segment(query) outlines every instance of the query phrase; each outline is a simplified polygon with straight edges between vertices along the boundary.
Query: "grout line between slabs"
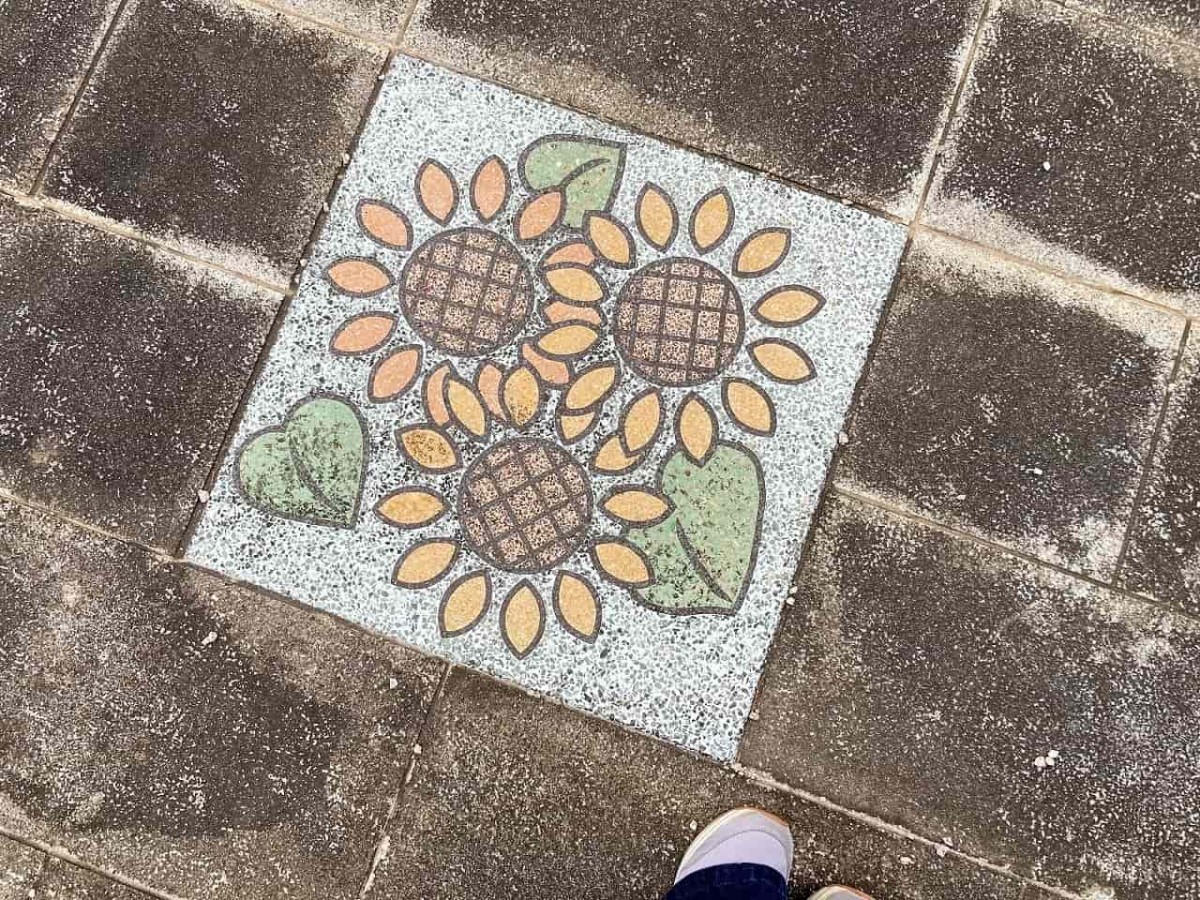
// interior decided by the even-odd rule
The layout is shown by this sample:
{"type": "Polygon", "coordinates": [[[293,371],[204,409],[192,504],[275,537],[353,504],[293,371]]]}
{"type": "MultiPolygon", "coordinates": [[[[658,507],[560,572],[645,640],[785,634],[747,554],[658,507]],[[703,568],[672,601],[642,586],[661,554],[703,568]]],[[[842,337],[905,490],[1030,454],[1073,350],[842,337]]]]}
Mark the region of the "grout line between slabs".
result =
{"type": "Polygon", "coordinates": [[[393,37],[392,45],[395,50],[400,51],[403,40],[416,13],[420,0],[410,0],[408,8],[399,29],[393,37]]]}

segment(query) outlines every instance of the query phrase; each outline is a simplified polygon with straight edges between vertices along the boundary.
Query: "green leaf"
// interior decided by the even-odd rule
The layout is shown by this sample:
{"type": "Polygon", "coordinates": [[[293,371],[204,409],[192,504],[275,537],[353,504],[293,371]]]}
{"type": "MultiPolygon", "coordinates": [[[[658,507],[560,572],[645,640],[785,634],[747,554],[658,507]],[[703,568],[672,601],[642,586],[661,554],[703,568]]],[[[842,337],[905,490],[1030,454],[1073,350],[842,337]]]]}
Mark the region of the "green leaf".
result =
{"type": "Polygon", "coordinates": [[[265,511],[285,517],[320,524],[353,527],[357,519],[364,477],[367,441],[363,424],[356,410],[344,400],[331,397],[317,397],[300,403],[291,410],[283,425],[266,429],[251,437],[243,446],[238,459],[238,479],[242,492],[252,503],[265,511]]]}
{"type": "Polygon", "coordinates": [[[527,186],[535,192],[557,187],[564,191],[566,205],[563,221],[568,227],[580,228],[587,212],[594,211],[607,211],[615,198],[623,172],[625,153],[624,145],[597,139],[585,139],[562,135],[551,135],[537,140],[526,149],[521,158],[521,174],[527,186]]]}
{"type": "Polygon", "coordinates": [[[660,490],[674,503],[674,512],[655,526],[628,530],[626,538],[647,556],[655,576],[654,584],[636,592],[643,605],[662,612],[682,614],[715,613],[733,614],[742,602],[754,568],[762,518],[763,486],[760,464],[750,452],[735,444],[723,443],[716,448],[705,465],[697,466],[682,449],[668,459],[660,474],[660,490]]]}

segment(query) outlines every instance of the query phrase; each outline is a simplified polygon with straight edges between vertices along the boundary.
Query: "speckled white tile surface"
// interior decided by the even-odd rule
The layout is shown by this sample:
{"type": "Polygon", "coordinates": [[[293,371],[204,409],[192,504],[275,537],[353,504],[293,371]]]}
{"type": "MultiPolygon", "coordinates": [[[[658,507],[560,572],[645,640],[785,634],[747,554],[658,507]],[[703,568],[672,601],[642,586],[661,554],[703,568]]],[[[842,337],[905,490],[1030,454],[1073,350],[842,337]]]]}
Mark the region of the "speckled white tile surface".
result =
{"type": "MultiPolygon", "coordinates": [[[[902,251],[904,229],[881,219],[566,111],[401,57],[394,63],[299,290],[258,382],[187,555],[192,561],[317,606],[414,646],[719,758],[732,758],[844,415],[902,251]],[[732,360],[709,381],[686,387],[660,385],[664,428],[636,467],[619,475],[590,474],[592,507],[586,528],[571,532],[573,551],[546,571],[518,573],[487,562],[462,535],[456,505],[465,470],[487,448],[518,434],[495,420],[483,442],[472,441],[453,423],[444,432],[460,451],[464,467],[448,474],[421,473],[397,447],[396,428],[427,421],[421,387],[425,375],[447,358],[471,384],[483,358],[507,370],[519,365],[518,343],[548,330],[538,310],[550,297],[536,267],[545,250],[580,235],[560,223],[546,238],[518,245],[531,274],[534,302],[518,336],[485,357],[448,357],[419,337],[400,313],[406,263],[444,228],[480,227],[468,195],[472,175],[485,159],[496,154],[512,174],[513,196],[486,228],[512,242],[514,218],[532,192],[522,181],[522,153],[536,140],[554,133],[621,144],[623,161],[608,211],[634,235],[638,268],[666,257],[699,258],[689,237],[689,216],[698,200],[718,188],[727,188],[735,210],[730,236],[702,258],[732,284],[745,332],[732,360]],[[290,410],[316,394],[340,397],[358,411],[367,447],[359,500],[345,499],[352,528],[304,521],[273,513],[239,487],[239,455],[262,431],[284,425],[290,410]],[[649,541],[646,556],[661,583],[657,590],[620,587],[598,573],[588,545],[622,536],[622,525],[600,511],[599,502],[614,485],[641,485],[690,505],[693,527],[686,558],[649,541]],[[719,438],[734,460],[723,476],[688,482],[702,471],[689,462],[679,480],[660,486],[656,476],[669,456],[684,464],[674,419],[681,403],[693,391],[714,410],[719,438]],[[469,573],[487,570],[491,580],[491,604],[476,627],[455,637],[442,637],[438,611],[448,585],[469,573]],[[564,628],[552,600],[558,571],[577,574],[596,587],[600,608],[599,631],[589,643],[564,628]],[[423,529],[399,529],[373,512],[382,498],[409,485],[437,490],[448,500],[448,513],[423,529]],[[752,435],[739,428],[722,403],[722,382],[732,375],[764,388],[777,412],[773,436],[752,435]],[[423,588],[400,587],[392,582],[397,560],[424,539],[461,541],[461,551],[443,577],[423,588]],[[501,632],[502,601],[523,578],[543,600],[538,643],[519,658],[501,632]],[[408,343],[423,345],[421,376],[401,399],[375,404],[366,391],[373,365],[408,343]],[[329,343],[343,321],[375,309],[397,314],[398,325],[385,346],[363,356],[334,355],[329,343]],[[641,236],[635,222],[636,198],[649,181],[671,197],[681,220],[673,247],[660,253],[641,236]],[[803,285],[825,298],[817,314],[790,328],[769,327],[751,313],[760,298],[786,285],[803,285]],[[764,228],[787,228],[792,242],[782,264],[758,278],[730,276],[738,248],[751,233],[764,228]],[[748,347],[762,339],[790,340],[809,355],[815,375],[799,384],[773,382],[751,360],[748,347]],[[413,196],[418,168],[432,158],[450,171],[461,191],[450,225],[435,224],[413,196]],[[355,209],[364,198],[384,201],[404,213],[412,228],[412,250],[386,249],[363,232],[355,209]],[[348,297],[323,274],[346,256],[375,259],[397,282],[371,297],[348,297]],[[720,612],[672,613],[649,608],[641,601],[675,602],[662,585],[701,583],[722,603],[720,612]],[[734,529],[737,552],[712,544],[711,537],[739,516],[753,525],[753,494],[762,490],[760,535],[742,591],[733,590],[752,540],[748,528],[734,529]],[[763,474],[759,485],[752,476],[755,458],[763,474]],[[700,498],[686,484],[705,484],[700,498]]],[[[593,269],[608,288],[600,339],[573,365],[575,372],[615,359],[621,373],[593,432],[565,450],[586,467],[605,438],[619,430],[621,413],[632,398],[653,387],[613,339],[614,307],[636,272],[600,262],[593,269]]],[[[553,420],[564,392],[545,389],[542,407],[525,435],[558,443],[553,420]]]]}

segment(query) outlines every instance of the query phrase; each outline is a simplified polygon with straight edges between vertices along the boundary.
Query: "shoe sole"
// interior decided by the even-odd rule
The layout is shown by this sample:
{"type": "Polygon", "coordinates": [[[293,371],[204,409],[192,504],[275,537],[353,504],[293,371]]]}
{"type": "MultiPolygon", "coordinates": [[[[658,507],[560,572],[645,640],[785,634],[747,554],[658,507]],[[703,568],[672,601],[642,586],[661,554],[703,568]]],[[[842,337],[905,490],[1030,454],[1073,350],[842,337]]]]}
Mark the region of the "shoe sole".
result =
{"type": "Polygon", "coordinates": [[[852,898],[858,898],[858,900],[874,900],[868,895],[848,887],[840,885],[834,885],[823,888],[811,896],[808,900],[830,900],[830,898],[836,898],[839,892],[852,898]]]}
{"type": "Polygon", "coordinates": [[[704,845],[704,839],[709,837],[721,827],[739,818],[749,815],[760,815],[771,820],[785,830],[790,831],[790,826],[785,820],[767,811],[758,808],[744,807],[728,811],[709,823],[693,840],[681,861],[677,870],[682,871],[695,856],[704,845]]]}

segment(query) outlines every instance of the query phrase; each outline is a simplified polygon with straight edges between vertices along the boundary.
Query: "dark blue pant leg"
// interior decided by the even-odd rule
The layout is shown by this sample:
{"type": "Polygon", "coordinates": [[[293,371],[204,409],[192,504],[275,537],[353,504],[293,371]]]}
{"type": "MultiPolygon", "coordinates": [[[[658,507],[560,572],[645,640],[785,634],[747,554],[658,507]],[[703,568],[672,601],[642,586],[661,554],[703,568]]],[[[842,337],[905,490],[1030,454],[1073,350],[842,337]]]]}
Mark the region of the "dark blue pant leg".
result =
{"type": "Polygon", "coordinates": [[[672,888],[662,900],[785,900],[787,893],[787,884],[783,877],[771,867],[753,864],[731,864],[702,869],[690,875],[672,888]]]}

